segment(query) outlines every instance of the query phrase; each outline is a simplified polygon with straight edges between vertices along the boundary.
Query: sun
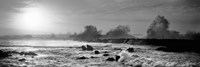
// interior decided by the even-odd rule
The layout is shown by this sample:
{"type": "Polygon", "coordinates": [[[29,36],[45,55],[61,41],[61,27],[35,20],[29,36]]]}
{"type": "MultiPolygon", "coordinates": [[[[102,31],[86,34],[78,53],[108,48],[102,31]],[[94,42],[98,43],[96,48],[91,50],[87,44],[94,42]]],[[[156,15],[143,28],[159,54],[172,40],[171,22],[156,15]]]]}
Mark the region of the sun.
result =
{"type": "Polygon", "coordinates": [[[48,12],[43,9],[42,9],[38,7],[27,7],[29,8],[24,8],[22,9],[20,14],[18,14],[15,21],[16,21],[17,27],[25,30],[34,31],[41,31],[48,27],[49,26],[51,21],[50,22],[51,18],[49,16],[48,12]]]}

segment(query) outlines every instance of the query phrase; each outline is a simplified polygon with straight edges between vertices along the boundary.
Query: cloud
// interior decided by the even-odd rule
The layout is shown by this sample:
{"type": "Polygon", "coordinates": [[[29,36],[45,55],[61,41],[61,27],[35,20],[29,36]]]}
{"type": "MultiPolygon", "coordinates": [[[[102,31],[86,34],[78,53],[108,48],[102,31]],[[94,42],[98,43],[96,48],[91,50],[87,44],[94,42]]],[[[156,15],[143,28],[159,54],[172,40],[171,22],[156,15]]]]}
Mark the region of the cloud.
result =
{"type": "Polygon", "coordinates": [[[186,5],[192,8],[199,8],[200,6],[200,0],[183,0],[185,5],[186,5]]]}
{"type": "MultiPolygon", "coordinates": [[[[7,25],[10,23],[11,19],[11,17],[13,16],[13,12],[14,13],[20,12],[16,9],[19,8],[26,6],[28,4],[22,3],[26,0],[0,0],[0,27],[4,28],[8,28],[11,26],[7,25]]],[[[3,31],[3,29],[0,29],[0,31],[3,31]]]]}
{"type": "Polygon", "coordinates": [[[22,2],[26,1],[24,0],[1,0],[0,3],[0,9],[1,7],[0,13],[9,12],[15,12],[16,11],[15,8],[18,8],[26,6],[26,4],[22,2]]]}

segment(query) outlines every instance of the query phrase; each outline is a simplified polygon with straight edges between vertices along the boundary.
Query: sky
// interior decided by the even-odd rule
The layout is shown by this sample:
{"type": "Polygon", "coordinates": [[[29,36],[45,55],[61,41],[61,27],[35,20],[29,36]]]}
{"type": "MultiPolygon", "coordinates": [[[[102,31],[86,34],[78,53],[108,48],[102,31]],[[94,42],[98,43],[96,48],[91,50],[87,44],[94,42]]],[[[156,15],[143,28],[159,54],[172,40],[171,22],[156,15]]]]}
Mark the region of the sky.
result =
{"type": "Polygon", "coordinates": [[[69,33],[67,32],[75,33],[73,32],[79,33],[84,31],[84,26],[88,25],[92,25],[96,26],[98,30],[102,30],[102,33],[105,33],[119,25],[128,25],[131,30],[130,34],[145,34],[150,25],[153,21],[158,15],[164,16],[170,23],[170,30],[175,30],[181,32],[179,33],[184,33],[188,31],[200,31],[200,0],[0,0],[0,35],[4,35],[27,34],[47,34],[51,33],[60,34],[69,33]]]}

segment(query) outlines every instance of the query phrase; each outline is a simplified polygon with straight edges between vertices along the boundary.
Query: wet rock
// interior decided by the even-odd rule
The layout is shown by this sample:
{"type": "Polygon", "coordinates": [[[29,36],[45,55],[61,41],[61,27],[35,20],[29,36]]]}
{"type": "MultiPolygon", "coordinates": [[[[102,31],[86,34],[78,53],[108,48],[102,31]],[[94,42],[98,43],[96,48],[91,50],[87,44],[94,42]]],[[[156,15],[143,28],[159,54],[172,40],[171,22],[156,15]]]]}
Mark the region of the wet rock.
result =
{"type": "Polygon", "coordinates": [[[3,52],[5,51],[0,50],[0,59],[1,59],[11,56],[8,52],[3,52]]]}
{"type": "Polygon", "coordinates": [[[37,54],[33,52],[28,52],[26,53],[25,54],[25,55],[29,55],[36,56],[37,54]]]}
{"type": "Polygon", "coordinates": [[[89,45],[85,45],[87,46],[87,50],[90,51],[91,51],[95,49],[91,46],[89,45]]]}
{"type": "Polygon", "coordinates": [[[109,54],[103,54],[103,56],[109,56],[109,54]]]}
{"type": "Polygon", "coordinates": [[[112,50],[123,50],[120,48],[115,48],[112,50]]]}
{"type": "Polygon", "coordinates": [[[128,48],[127,51],[130,52],[134,52],[134,48],[128,48]]]}
{"type": "Polygon", "coordinates": [[[83,51],[87,50],[88,49],[84,46],[81,46],[81,47],[83,51]]]}
{"type": "Polygon", "coordinates": [[[99,58],[97,57],[91,56],[90,58],[99,58]]]}
{"type": "Polygon", "coordinates": [[[95,49],[94,54],[100,54],[100,53],[97,49],[96,51],[95,49]]]}
{"type": "Polygon", "coordinates": [[[90,59],[88,58],[83,56],[82,57],[78,57],[75,59],[79,60],[84,59],[90,59]]]}
{"type": "Polygon", "coordinates": [[[27,60],[23,58],[21,59],[18,60],[22,62],[26,61],[27,60]]]}
{"type": "Polygon", "coordinates": [[[136,55],[132,55],[131,57],[138,58],[140,56],[136,55]]]}
{"type": "Polygon", "coordinates": [[[110,53],[108,51],[104,51],[103,53],[110,53]]]}
{"type": "Polygon", "coordinates": [[[94,49],[92,46],[88,45],[84,46],[81,46],[82,50],[84,51],[88,50],[86,51],[93,51],[94,49]]]}
{"type": "Polygon", "coordinates": [[[37,56],[37,54],[33,52],[21,52],[19,53],[20,55],[29,56],[27,55],[33,56],[37,56]]]}
{"type": "Polygon", "coordinates": [[[142,67],[142,65],[136,65],[133,67],[142,67]]]}
{"type": "Polygon", "coordinates": [[[119,55],[115,55],[115,61],[117,61],[121,58],[120,57],[119,55]]]}
{"type": "Polygon", "coordinates": [[[111,57],[110,57],[105,60],[107,61],[115,61],[115,58],[111,57]]]}
{"type": "Polygon", "coordinates": [[[153,67],[166,67],[168,66],[160,65],[156,65],[153,67]]]}
{"type": "Polygon", "coordinates": [[[11,66],[3,64],[0,64],[0,67],[11,67],[11,66]]]}
{"type": "Polygon", "coordinates": [[[19,54],[19,52],[15,51],[8,51],[8,53],[15,54],[19,54]]]}
{"type": "Polygon", "coordinates": [[[22,55],[25,55],[25,52],[21,52],[18,54],[22,55]]]}

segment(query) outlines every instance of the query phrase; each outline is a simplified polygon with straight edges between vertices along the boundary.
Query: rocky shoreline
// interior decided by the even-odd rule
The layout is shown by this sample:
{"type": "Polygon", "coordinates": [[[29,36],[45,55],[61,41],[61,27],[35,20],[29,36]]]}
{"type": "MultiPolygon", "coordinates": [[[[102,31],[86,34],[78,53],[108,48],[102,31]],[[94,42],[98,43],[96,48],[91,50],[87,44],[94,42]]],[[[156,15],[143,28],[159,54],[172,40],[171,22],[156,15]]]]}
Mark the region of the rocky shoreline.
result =
{"type": "Polygon", "coordinates": [[[4,58],[0,60],[0,65],[6,67],[57,67],[193,67],[197,66],[196,67],[200,66],[200,58],[198,54],[186,53],[180,53],[166,52],[158,51],[152,48],[152,46],[135,45],[121,44],[115,44],[104,46],[96,46],[88,44],[89,45],[75,46],[77,47],[59,48],[30,48],[22,47],[24,48],[7,47],[1,48],[2,52],[7,53],[9,53],[10,56],[4,58]],[[35,49],[31,51],[21,51],[21,49],[35,49]],[[88,46],[84,49],[83,46],[88,46]],[[87,47],[90,46],[89,48],[87,47]]]}

